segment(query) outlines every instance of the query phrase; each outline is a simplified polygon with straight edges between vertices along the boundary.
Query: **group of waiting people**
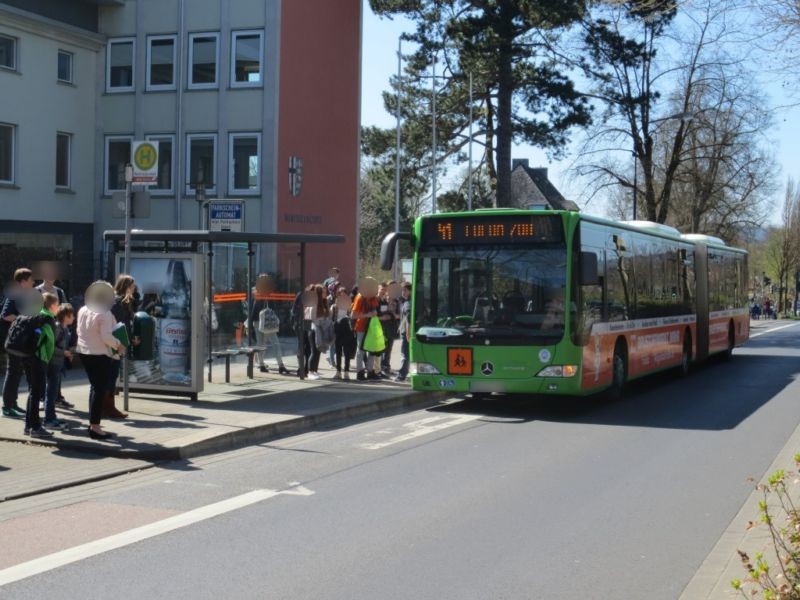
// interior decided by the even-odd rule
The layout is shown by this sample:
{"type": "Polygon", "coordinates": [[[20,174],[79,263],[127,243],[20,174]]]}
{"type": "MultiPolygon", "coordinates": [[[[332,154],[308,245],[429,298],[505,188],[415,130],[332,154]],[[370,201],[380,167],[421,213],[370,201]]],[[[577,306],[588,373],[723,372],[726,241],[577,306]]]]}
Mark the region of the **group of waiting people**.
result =
{"type": "MultiPolygon", "coordinates": [[[[292,311],[293,324],[302,342],[298,377],[313,380],[320,379],[319,364],[324,353],[335,372],[333,379],[350,379],[351,361],[355,359],[356,380],[362,381],[389,378],[392,374],[390,361],[394,340],[399,337],[401,341],[401,365],[394,377],[395,381],[406,381],[409,369],[409,328],[411,284],[406,282],[399,284],[391,280],[380,284],[373,278],[365,276],[352,291],[341,285],[339,268],[330,268],[328,278],[321,283],[311,284],[296,296],[292,311]],[[369,322],[372,317],[379,319],[386,343],[383,351],[379,353],[364,350],[364,341],[369,322]]],[[[275,282],[264,273],[256,279],[256,298],[250,316],[250,328],[258,331],[256,324],[262,311],[269,310],[267,297],[275,282]]],[[[259,332],[258,339],[259,345],[275,348],[279,372],[289,373],[282,360],[277,334],[259,332]]],[[[268,367],[262,356],[261,371],[268,371],[268,367]]]]}
{"type": "Polygon", "coordinates": [[[114,287],[104,281],[95,282],[86,292],[87,304],[75,312],[62,289],[46,278],[36,289],[42,294],[40,302],[32,302],[32,293],[35,281],[33,272],[26,267],[15,270],[13,286],[4,301],[0,315],[0,340],[5,341],[15,320],[38,316],[35,352],[30,356],[7,352],[6,374],[3,386],[3,417],[25,418],[24,435],[41,438],[52,437],[52,430],[64,430],[67,424],[56,416],[56,408],[71,409],[75,406],[68,402],[61,393],[62,376],[75,355],[79,356],[90,382],[88,435],[93,439],[105,440],[113,435],[101,428],[101,418],[125,419],[128,415],[115,407],[115,397],[120,360],[127,347],[111,333],[117,322],[124,322],[130,334],[136,300],[137,290],[133,277],[120,274],[114,287]],[[19,386],[24,373],[28,384],[28,397],[25,411],[18,406],[19,386]],[[42,306],[37,316],[29,314],[29,306],[42,306]],[[40,403],[44,408],[44,422],[40,414],[40,403]]]}

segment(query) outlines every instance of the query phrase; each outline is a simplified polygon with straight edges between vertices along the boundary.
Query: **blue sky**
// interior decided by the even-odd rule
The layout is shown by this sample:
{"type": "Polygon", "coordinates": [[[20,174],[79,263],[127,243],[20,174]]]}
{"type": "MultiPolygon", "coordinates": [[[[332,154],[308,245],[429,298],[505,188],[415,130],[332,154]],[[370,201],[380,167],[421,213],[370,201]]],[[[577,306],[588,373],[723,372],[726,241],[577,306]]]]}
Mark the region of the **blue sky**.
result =
{"type": "MultiPolygon", "coordinates": [[[[387,20],[376,17],[370,9],[367,0],[363,0],[364,12],[362,62],[362,86],[361,119],[363,125],[378,125],[384,127],[394,127],[396,120],[383,109],[382,92],[389,88],[389,78],[397,72],[397,40],[402,32],[413,30],[413,25],[406,19],[387,20]]],[[[778,112],[775,116],[776,127],[768,135],[772,139],[777,161],[781,166],[780,182],[785,183],[787,177],[800,178],[798,159],[800,155],[800,108],[795,107],[778,112]]],[[[532,166],[548,167],[550,179],[570,199],[578,197],[578,191],[571,188],[567,170],[573,157],[569,155],[563,160],[551,163],[541,150],[528,146],[516,145],[513,153],[515,158],[527,158],[532,166]]],[[[788,104],[789,100],[784,97],[780,86],[767,84],[766,88],[774,105],[788,104]]],[[[783,197],[783,184],[775,197],[775,218],[779,215],[783,197]]],[[[603,212],[603,206],[595,206],[594,202],[587,210],[591,212],[603,212]]]]}

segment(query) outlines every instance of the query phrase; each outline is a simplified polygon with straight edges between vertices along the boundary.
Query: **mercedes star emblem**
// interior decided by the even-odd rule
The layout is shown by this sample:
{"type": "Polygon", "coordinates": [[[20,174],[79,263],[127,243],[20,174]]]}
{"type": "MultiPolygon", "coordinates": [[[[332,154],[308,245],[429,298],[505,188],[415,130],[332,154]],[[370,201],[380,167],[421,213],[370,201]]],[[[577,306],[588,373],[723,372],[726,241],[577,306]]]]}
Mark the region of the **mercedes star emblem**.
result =
{"type": "Polygon", "coordinates": [[[488,362],[484,362],[481,366],[481,370],[482,374],[487,375],[487,376],[492,374],[494,368],[492,363],[487,361],[488,362]]]}

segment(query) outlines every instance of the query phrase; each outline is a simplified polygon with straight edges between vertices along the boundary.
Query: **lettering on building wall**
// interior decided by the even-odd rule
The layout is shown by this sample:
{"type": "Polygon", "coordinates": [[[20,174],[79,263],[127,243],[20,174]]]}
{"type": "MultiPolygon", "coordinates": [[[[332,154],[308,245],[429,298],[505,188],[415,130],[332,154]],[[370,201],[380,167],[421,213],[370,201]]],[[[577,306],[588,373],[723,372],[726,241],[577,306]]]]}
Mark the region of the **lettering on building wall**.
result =
{"type": "Polygon", "coordinates": [[[284,218],[285,222],[295,223],[318,224],[316,225],[322,224],[323,220],[322,215],[312,215],[292,214],[284,213],[284,218]]]}

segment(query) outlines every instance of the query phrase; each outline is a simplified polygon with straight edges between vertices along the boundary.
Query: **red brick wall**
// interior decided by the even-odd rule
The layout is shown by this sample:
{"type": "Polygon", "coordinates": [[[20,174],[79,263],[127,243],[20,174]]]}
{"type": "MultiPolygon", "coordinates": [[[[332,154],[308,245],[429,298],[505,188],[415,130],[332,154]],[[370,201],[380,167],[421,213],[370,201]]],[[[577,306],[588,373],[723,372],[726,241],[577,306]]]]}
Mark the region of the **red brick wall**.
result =
{"type": "Polygon", "coordinates": [[[323,281],[330,266],[339,266],[343,283],[349,287],[353,282],[357,261],[357,230],[359,161],[361,0],[283,0],[281,7],[280,80],[278,135],[278,177],[277,231],[288,233],[321,233],[346,235],[345,244],[307,245],[306,283],[323,281]],[[304,163],[302,190],[298,197],[291,197],[288,181],[288,163],[291,155],[302,157],[304,163]]]}

